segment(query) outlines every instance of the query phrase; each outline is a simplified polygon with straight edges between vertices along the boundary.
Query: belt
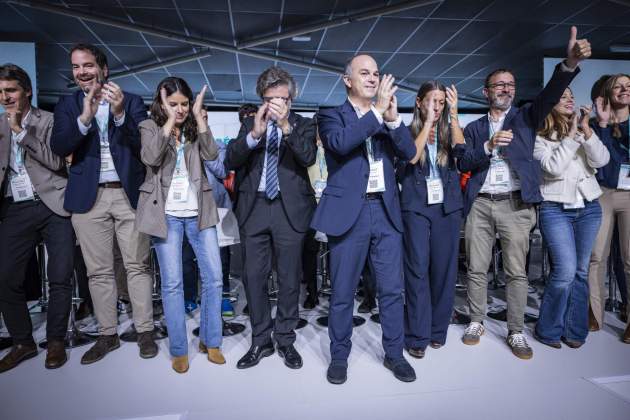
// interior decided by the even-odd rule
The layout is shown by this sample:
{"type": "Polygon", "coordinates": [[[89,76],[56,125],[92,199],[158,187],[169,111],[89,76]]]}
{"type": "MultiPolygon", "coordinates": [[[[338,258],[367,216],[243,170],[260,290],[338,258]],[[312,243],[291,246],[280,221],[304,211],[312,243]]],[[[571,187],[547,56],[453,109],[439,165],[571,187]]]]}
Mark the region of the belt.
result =
{"type": "Polygon", "coordinates": [[[99,187],[106,188],[121,188],[123,187],[121,182],[119,181],[115,181],[117,182],[109,182],[101,183],[100,182],[99,187]]]}
{"type": "MultiPolygon", "coordinates": [[[[266,194],[266,192],[258,191],[257,190],[256,195],[257,197],[266,199],[270,201],[272,201],[272,199],[269,199],[266,194]]],[[[280,198],[280,193],[279,190],[276,196],[273,200],[280,198]]]]}
{"type": "Polygon", "coordinates": [[[521,199],[521,195],[520,190],[516,190],[518,191],[513,191],[511,192],[494,194],[488,193],[479,193],[478,196],[479,197],[488,199],[492,201],[502,201],[510,199],[521,199]]]}
{"type": "Polygon", "coordinates": [[[383,195],[381,192],[375,192],[373,193],[366,193],[363,197],[367,200],[374,200],[381,199],[383,195]]]}

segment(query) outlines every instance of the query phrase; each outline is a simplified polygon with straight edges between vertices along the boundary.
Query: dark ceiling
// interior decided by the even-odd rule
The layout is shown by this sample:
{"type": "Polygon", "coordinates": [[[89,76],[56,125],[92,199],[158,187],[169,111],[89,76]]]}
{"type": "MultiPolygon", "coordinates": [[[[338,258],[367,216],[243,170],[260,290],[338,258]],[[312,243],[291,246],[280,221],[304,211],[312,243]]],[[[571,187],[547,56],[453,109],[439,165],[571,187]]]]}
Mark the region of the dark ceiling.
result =
{"type": "MultiPolygon", "coordinates": [[[[345,99],[345,93],[339,75],[330,72],[342,69],[346,60],[359,51],[373,54],[383,72],[395,74],[399,83],[415,90],[424,80],[436,78],[447,84],[455,84],[462,95],[472,101],[462,103],[461,108],[478,108],[483,79],[490,70],[500,67],[512,68],[517,76],[519,99],[531,99],[542,86],[543,56],[564,56],[570,25],[577,25],[579,37],[587,37],[591,42],[595,58],[628,58],[628,54],[610,54],[610,43],[630,44],[630,0],[533,0],[529,1],[487,0],[463,0],[425,1],[420,7],[326,28],[310,28],[301,41],[293,39],[291,30],[315,23],[325,24],[366,11],[403,5],[410,1],[344,0],[105,0],[92,1],[64,0],[42,2],[10,1],[0,5],[0,39],[4,41],[33,41],[37,43],[37,62],[40,102],[54,103],[58,95],[67,93],[71,75],[68,51],[75,42],[95,43],[106,51],[112,75],[149,65],[150,70],[116,79],[125,89],[150,99],[158,82],[168,75],[183,76],[196,91],[205,83],[210,87],[206,102],[219,106],[234,106],[239,103],[256,101],[255,84],[258,74],[277,59],[277,63],[291,72],[301,89],[295,105],[307,108],[337,105],[345,99]],[[242,49],[247,41],[271,33],[283,35],[282,39],[242,49]],[[192,60],[189,56],[197,52],[203,57],[175,65],[159,64],[172,59],[192,60]],[[295,63],[320,66],[315,70],[295,63]],[[49,4],[56,10],[42,10],[49,4]],[[39,8],[26,7],[26,2],[39,8]]],[[[414,93],[407,91],[398,95],[402,107],[412,107],[414,93]]]]}

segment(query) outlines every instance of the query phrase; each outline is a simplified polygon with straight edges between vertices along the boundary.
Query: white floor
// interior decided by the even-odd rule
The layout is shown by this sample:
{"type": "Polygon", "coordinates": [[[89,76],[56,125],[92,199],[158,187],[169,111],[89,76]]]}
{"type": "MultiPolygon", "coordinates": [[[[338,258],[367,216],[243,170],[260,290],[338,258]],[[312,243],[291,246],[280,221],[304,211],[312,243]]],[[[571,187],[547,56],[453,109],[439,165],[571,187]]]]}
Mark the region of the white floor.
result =
{"type": "MultiPolygon", "coordinates": [[[[315,318],[326,310],[320,307],[313,311],[303,311],[301,315],[309,320],[309,325],[299,331],[296,346],[304,358],[304,367],[298,371],[286,368],[277,353],[248,370],[237,370],[234,365],[249,347],[248,333],[225,339],[223,347],[228,363],[222,366],[212,364],[196,351],[198,340],[190,334],[191,369],[183,376],[171,370],[166,339],[159,342],[160,352],[156,359],[140,360],[135,343],[125,343],[102,361],[89,366],[80,366],[80,358],[88,346],[70,350],[68,364],[57,370],[44,370],[44,352],[13,370],[0,375],[0,420],[141,419],[180,420],[199,419],[301,419],[565,419],[630,420],[630,347],[617,339],[624,326],[610,313],[604,330],[590,334],[586,345],[577,350],[564,347],[560,350],[549,348],[531,339],[531,329],[526,330],[535,353],[533,360],[525,361],[514,358],[503,339],[505,324],[488,319],[486,334],[478,346],[467,347],[459,341],[464,326],[451,326],[446,346],[438,350],[428,349],[426,357],[421,360],[409,358],[419,378],[415,383],[400,383],[382,365],[383,352],[380,343],[380,326],[370,321],[355,330],[347,383],[340,386],[330,385],[324,378],[329,356],[327,330],[315,324],[315,318]]],[[[43,326],[40,322],[35,338],[43,338],[43,326]]],[[[198,325],[196,319],[189,319],[189,332],[198,325]]],[[[121,324],[121,331],[131,322],[127,320],[121,324]]],[[[247,323],[247,318],[242,316],[235,320],[247,323]]]]}

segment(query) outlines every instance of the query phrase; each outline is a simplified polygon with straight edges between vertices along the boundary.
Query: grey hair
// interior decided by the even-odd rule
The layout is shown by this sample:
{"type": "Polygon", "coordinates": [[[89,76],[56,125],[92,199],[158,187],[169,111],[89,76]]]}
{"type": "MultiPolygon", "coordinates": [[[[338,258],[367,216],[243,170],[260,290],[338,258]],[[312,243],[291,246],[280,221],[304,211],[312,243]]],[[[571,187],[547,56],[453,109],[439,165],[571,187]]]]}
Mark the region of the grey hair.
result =
{"type": "Polygon", "coordinates": [[[289,94],[292,100],[297,96],[297,86],[292,76],[285,70],[276,66],[272,66],[267,69],[258,77],[256,85],[256,92],[261,99],[267,89],[282,85],[286,85],[289,90],[289,94]]]}

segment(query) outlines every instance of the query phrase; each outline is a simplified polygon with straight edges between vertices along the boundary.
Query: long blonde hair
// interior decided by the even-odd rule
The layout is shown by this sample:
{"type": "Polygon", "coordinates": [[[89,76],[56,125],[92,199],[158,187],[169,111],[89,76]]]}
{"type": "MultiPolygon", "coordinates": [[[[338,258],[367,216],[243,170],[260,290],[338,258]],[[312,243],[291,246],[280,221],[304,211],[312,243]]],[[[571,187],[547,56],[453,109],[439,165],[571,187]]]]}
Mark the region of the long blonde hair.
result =
{"type": "MultiPolygon", "coordinates": [[[[540,136],[551,141],[560,141],[567,137],[571,129],[574,113],[569,116],[565,116],[559,113],[554,107],[544,120],[543,127],[536,133],[540,136]],[[553,138],[553,133],[557,134],[555,138],[553,138]]],[[[567,87],[566,89],[572,93],[571,89],[567,87]]]]}
{"type": "MultiPolygon", "coordinates": [[[[441,114],[436,127],[438,131],[438,150],[436,162],[440,166],[447,166],[451,147],[448,118],[448,106],[446,103],[441,114]]],[[[414,140],[418,135],[424,126],[424,121],[426,117],[416,103],[414,107],[413,118],[410,127],[414,140]]],[[[428,93],[434,90],[440,90],[446,94],[446,87],[437,81],[433,80],[423,83],[420,87],[417,94],[417,99],[423,100],[428,93]]],[[[420,150],[418,163],[423,166],[425,162],[425,149],[420,150]]]]}
{"type": "MultiPolygon", "coordinates": [[[[603,89],[604,102],[604,106],[610,104],[612,109],[612,104],[613,88],[616,83],[620,78],[624,77],[630,79],[630,75],[621,73],[610,76],[605,83],[603,89]]],[[[612,127],[612,136],[618,139],[622,137],[622,134],[619,125],[619,121],[616,121],[613,113],[610,123],[612,127]]]]}

